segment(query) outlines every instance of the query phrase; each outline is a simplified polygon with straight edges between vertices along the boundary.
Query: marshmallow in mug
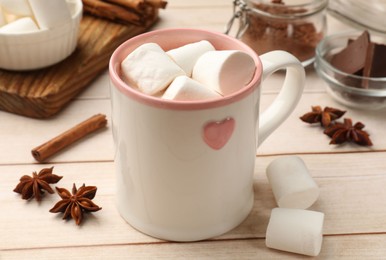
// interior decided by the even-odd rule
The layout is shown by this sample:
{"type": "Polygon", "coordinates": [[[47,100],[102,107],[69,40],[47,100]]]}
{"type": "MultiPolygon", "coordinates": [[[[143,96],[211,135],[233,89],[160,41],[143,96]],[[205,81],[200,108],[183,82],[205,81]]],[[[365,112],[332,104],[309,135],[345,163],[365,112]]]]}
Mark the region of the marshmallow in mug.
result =
{"type": "Polygon", "coordinates": [[[201,40],[203,41],[196,42],[189,44],[184,45],[178,48],[167,51],[167,53],[185,72],[187,76],[191,77],[192,72],[195,64],[198,58],[206,52],[215,50],[214,46],[209,42],[205,40],[201,40]]]}
{"type": "Polygon", "coordinates": [[[211,89],[206,87],[190,78],[186,76],[180,76],[175,78],[165,92],[162,97],[164,99],[172,100],[189,101],[203,99],[209,99],[218,98],[222,96],[211,89]]]}
{"type": "Polygon", "coordinates": [[[201,41],[189,44],[171,50],[166,53],[156,43],[150,43],[144,44],[138,47],[123,60],[121,67],[124,81],[130,85],[132,84],[144,93],[151,95],[156,95],[167,88],[163,98],[173,100],[200,100],[218,97],[230,94],[236,91],[249,83],[253,77],[255,70],[255,64],[253,59],[247,54],[241,51],[231,50],[213,51],[210,43],[206,41],[201,41]],[[174,84],[171,85],[172,89],[168,89],[169,84],[177,77],[182,75],[180,70],[184,71],[183,76],[189,75],[191,70],[193,82],[185,78],[177,80],[174,84]],[[203,84],[207,90],[202,89],[203,84]],[[219,93],[215,96],[213,92],[219,93]]]}
{"type": "Polygon", "coordinates": [[[193,69],[192,78],[221,94],[225,96],[235,92],[249,83],[252,79],[255,72],[255,64],[253,59],[247,53],[236,50],[223,50],[221,51],[208,51],[199,57],[193,69]]]}
{"type": "Polygon", "coordinates": [[[317,256],[320,252],[323,239],[323,230],[324,214],[320,212],[300,209],[280,208],[274,208],[271,213],[266,233],[266,246],[270,248],[311,256],[317,256]]]}
{"type": "Polygon", "coordinates": [[[124,81],[130,85],[134,84],[142,92],[149,95],[155,95],[168,87],[168,86],[176,77],[185,75],[185,73],[165,52],[160,46],[154,43],[148,43],[140,46],[132,52],[122,61],[121,66],[124,81]]]}

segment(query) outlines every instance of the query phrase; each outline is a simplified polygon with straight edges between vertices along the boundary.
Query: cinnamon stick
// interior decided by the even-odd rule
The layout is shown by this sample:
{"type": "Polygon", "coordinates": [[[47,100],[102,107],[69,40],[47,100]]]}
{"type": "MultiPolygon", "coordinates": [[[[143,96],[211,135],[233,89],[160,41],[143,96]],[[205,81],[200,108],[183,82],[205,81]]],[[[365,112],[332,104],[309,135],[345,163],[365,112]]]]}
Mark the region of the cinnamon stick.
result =
{"type": "Polygon", "coordinates": [[[83,7],[85,12],[98,17],[108,19],[115,22],[126,24],[133,24],[139,26],[146,26],[155,20],[158,13],[158,8],[166,8],[167,2],[163,0],[83,0],[83,7]]]}
{"type": "Polygon", "coordinates": [[[83,0],[83,7],[85,11],[89,13],[98,17],[109,19],[113,21],[124,23],[130,23],[136,25],[142,26],[144,22],[142,17],[138,14],[131,10],[129,10],[117,5],[104,2],[100,0],[83,0]]]}
{"type": "Polygon", "coordinates": [[[109,2],[113,4],[115,4],[135,10],[139,11],[144,7],[145,1],[146,0],[104,0],[105,2],[109,2]]]}
{"type": "Polygon", "coordinates": [[[167,2],[163,0],[103,0],[104,2],[108,2],[132,9],[138,12],[139,12],[147,5],[149,5],[153,7],[154,8],[159,8],[163,9],[166,8],[167,4],[167,2]]]}
{"type": "Polygon", "coordinates": [[[154,7],[154,8],[158,8],[165,9],[167,5],[167,1],[159,0],[146,0],[146,4],[147,3],[154,7]]]}
{"type": "Polygon", "coordinates": [[[50,140],[36,147],[31,151],[32,155],[37,161],[42,162],[49,157],[53,155],[76,141],[89,134],[93,132],[106,126],[107,122],[106,116],[102,114],[97,114],[73,127],[50,140]]]}

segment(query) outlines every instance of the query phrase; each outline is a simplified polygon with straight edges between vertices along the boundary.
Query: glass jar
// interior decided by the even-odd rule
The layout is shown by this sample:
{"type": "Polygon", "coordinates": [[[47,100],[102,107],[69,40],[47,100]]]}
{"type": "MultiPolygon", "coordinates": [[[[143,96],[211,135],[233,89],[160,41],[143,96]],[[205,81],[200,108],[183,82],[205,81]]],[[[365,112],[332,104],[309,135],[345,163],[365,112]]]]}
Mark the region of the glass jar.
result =
{"type": "Polygon", "coordinates": [[[347,0],[334,0],[329,2],[328,9],[330,13],[341,21],[351,26],[364,30],[368,30],[376,34],[385,36],[386,32],[386,21],[385,17],[386,9],[386,0],[357,0],[353,1],[347,0]]]}
{"type": "Polygon", "coordinates": [[[256,53],[260,55],[273,50],[283,50],[289,52],[298,58],[304,66],[311,64],[314,59],[316,46],[326,33],[326,20],[325,11],[329,0],[288,0],[284,2],[280,0],[234,0],[234,15],[228,25],[227,32],[228,34],[236,17],[240,20],[239,28],[236,37],[250,46],[256,53]]]}

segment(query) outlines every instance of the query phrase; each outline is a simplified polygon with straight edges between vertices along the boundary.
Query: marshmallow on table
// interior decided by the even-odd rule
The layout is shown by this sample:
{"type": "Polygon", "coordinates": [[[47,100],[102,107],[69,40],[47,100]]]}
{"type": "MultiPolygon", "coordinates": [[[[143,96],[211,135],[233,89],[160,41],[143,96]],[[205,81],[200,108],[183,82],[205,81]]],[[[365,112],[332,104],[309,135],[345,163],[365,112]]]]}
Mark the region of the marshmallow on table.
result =
{"type": "Polygon", "coordinates": [[[33,13],[38,25],[42,29],[53,28],[61,25],[67,22],[71,21],[71,14],[68,6],[66,0],[28,0],[33,13]]]}
{"type": "Polygon", "coordinates": [[[121,68],[123,76],[123,80],[130,85],[133,84],[141,91],[146,94],[154,95],[165,89],[176,77],[186,75],[184,71],[168,56],[160,46],[154,43],[148,43],[142,45],[137,48],[126,57],[121,64],[121,68]]]}
{"type": "Polygon", "coordinates": [[[9,13],[20,16],[30,16],[33,14],[32,13],[27,0],[0,0],[0,4],[3,8],[3,9],[9,13]]]}
{"type": "Polygon", "coordinates": [[[193,79],[223,95],[227,95],[237,91],[248,84],[253,77],[255,70],[255,64],[253,58],[244,52],[236,50],[225,50],[221,51],[209,51],[200,56],[194,66],[192,74],[193,79]]]}
{"type": "Polygon", "coordinates": [[[33,20],[29,17],[26,17],[19,19],[0,27],[0,33],[15,34],[21,33],[25,33],[37,31],[39,30],[37,26],[33,20]]]}
{"type": "Polygon", "coordinates": [[[271,213],[271,214],[266,233],[266,246],[270,248],[306,255],[311,256],[317,256],[320,252],[323,239],[323,228],[324,214],[320,212],[300,209],[274,208],[271,213]]]}
{"type": "Polygon", "coordinates": [[[214,91],[204,86],[190,78],[186,76],[179,76],[174,79],[165,92],[162,97],[164,99],[185,101],[200,100],[218,98],[222,96],[214,91]]]}
{"type": "Polygon", "coordinates": [[[267,168],[266,173],[276,201],[279,207],[304,209],[310,207],[317,199],[319,195],[319,189],[317,185],[310,175],[306,166],[302,159],[297,156],[286,156],[273,160],[267,168]]]}
{"type": "Polygon", "coordinates": [[[187,44],[178,48],[167,51],[167,53],[185,72],[187,76],[191,76],[194,65],[199,57],[203,54],[208,51],[214,51],[215,49],[213,45],[209,42],[205,40],[201,40],[203,41],[196,42],[189,44],[187,44]]]}

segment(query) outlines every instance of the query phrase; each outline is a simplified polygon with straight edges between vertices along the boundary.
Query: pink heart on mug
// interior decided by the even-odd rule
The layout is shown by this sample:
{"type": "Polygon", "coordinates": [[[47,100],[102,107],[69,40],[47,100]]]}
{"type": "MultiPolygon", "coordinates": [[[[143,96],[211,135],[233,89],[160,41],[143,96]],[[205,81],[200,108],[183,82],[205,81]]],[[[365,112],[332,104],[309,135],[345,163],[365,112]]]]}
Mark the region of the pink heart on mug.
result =
{"type": "Polygon", "coordinates": [[[233,132],[235,127],[235,119],[229,117],[221,121],[213,121],[208,123],[204,126],[203,135],[203,139],[207,145],[216,150],[218,150],[222,148],[228,141],[232,135],[233,132]]]}

